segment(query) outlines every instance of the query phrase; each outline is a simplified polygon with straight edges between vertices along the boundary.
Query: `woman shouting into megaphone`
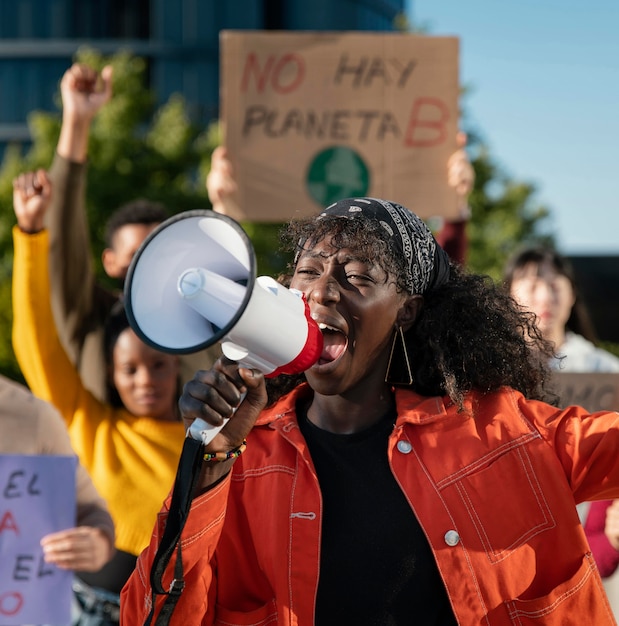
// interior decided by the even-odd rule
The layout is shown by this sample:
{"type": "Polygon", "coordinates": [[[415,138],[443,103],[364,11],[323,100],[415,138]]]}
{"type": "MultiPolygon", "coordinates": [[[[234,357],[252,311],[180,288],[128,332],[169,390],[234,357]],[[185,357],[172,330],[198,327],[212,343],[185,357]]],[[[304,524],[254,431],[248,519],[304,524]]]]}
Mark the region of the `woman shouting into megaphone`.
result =
{"type": "Polygon", "coordinates": [[[372,198],[349,198],[336,203],[314,218],[291,222],[285,234],[294,254],[289,285],[303,294],[324,338],[321,356],[303,375],[265,378],[224,358],[186,384],[179,405],[187,427],[199,418],[216,427],[229,420],[201,452],[202,469],[187,496],[190,506],[178,544],[155,589],[153,570],[169,527],[177,521],[167,500],[154,533],[121,597],[123,623],[331,625],[336,624],[534,624],[592,623],[614,623],[573,502],[619,496],[619,414],[589,414],[578,406],[560,410],[545,402],[549,350],[529,314],[523,313],[500,287],[453,264],[421,220],[399,204],[372,198]]]}

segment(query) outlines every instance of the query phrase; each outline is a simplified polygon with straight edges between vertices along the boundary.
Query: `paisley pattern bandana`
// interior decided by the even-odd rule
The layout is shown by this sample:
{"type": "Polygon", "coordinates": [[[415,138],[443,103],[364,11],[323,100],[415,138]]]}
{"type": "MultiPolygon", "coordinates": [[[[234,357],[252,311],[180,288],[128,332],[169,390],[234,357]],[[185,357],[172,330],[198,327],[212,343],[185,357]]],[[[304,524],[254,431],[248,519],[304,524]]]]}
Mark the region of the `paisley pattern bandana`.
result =
{"type": "Polygon", "coordinates": [[[320,216],[337,216],[353,219],[358,215],[378,221],[385,231],[386,239],[392,248],[406,259],[408,268],[406,280],[408,291],[412,294],[422,294],[447,282],[449,278],[449,257],[438,244],[425,224],[418,216],[399,204],[376,198],[347,198],[332,204],[323,211],[320,216]]]}

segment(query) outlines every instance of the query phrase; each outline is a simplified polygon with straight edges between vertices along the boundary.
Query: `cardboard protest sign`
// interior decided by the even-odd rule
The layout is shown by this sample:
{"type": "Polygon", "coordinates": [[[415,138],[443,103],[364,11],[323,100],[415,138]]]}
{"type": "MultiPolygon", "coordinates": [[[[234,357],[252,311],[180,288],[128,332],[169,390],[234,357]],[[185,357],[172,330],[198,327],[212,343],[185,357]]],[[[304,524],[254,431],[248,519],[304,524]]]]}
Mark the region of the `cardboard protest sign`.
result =
{"type": "Polygon", "coordinates": [[[256,221],[286,221],[293,217],[311,215],[340,198],[355,196],[380,197],[398,202],[425,218],[436,216],[455,217],[457,213],[456,193],[447,184],[447,161],[456,148],[458,121],[458,39],[454,37],[433,37],[403,33],[222,31],[220,38],[221,78],[221,113],[225,140],[239,188],[236,200],[240,213],[234,217],[256,221]]]}
{"type": "Polygon", "coordinates": [[[559,395],[561,407],[576,405],[582,406],[591,412],[604,411],[619,411],[619,373],[580,373],[554,372],[553,377],[553,390],[559,395]]]}
{"type": "Polygon", "coordinates": [[[0,455],[0,623],[4,626],[18,626],[24,624],[70,624],[70,609],[73,573],[45,563],[39,540],[47,534],[75,526],[76,505],[75,486],[76,458],[72,457],[43,456],[0,455]]]}

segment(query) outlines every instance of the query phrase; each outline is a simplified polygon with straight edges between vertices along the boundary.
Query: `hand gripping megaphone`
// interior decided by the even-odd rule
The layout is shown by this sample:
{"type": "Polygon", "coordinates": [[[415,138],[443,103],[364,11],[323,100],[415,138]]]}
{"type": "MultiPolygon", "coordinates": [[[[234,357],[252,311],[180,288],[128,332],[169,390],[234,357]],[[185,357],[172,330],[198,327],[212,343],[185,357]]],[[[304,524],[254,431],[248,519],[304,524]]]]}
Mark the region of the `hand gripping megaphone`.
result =
{"type": "MultiPolygon", "coordinates": [[[[256,277],[256,260],[252,244],[242,227],[230,217],[208,210],[195,210],[178,214],[163,222],[149,234],[132,259],[125,284],[125,307],[130,326],[143,341],[158,350],[174,354],[184,354],[200,351],[220,341],[224,355],[246,367],[259,369],[266,377],[303,372],[317,361],[322,351],[323,339],[317,324],[311,317],[306,299],[300,293],[288,289],[268,276],[256,277]]],[[[222,427],[214,428],[199,419],[189,434],[207,444],[222,427]]]]}

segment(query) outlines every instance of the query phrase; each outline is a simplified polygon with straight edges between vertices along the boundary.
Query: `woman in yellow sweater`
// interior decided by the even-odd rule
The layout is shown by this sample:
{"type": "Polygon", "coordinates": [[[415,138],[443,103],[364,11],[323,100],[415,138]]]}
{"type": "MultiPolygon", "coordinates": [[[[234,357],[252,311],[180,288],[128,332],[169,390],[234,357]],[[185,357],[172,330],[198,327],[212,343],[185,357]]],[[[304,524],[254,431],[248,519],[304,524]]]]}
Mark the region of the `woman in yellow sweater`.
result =
{"type": "Polygon", "coordinates": [[[106,500],[115,523],[117,557],[89,581],[93,586],[118,593],[134,566],[136,557],[149,542],[153,525],[162,502],[172,487],[185,434],[177,409],[179,365],[177,357],[159,352],[141,342],[129,326],[122,307],[110,315],[107,332],[111,388],[117,393],[117,402],[103,404],[84,388],[74,365],[69,361],[58,338],[51,308],[48,269],[49,239],[43,223],[52,191],[46,171],[39,171],[20,175],[14,182],[14,207],[17,219],[14,235],[13,298],[13,347],[24,376],[33,393],[55,405],[66,420],[74,448],[102,497],[106,500]]]}

